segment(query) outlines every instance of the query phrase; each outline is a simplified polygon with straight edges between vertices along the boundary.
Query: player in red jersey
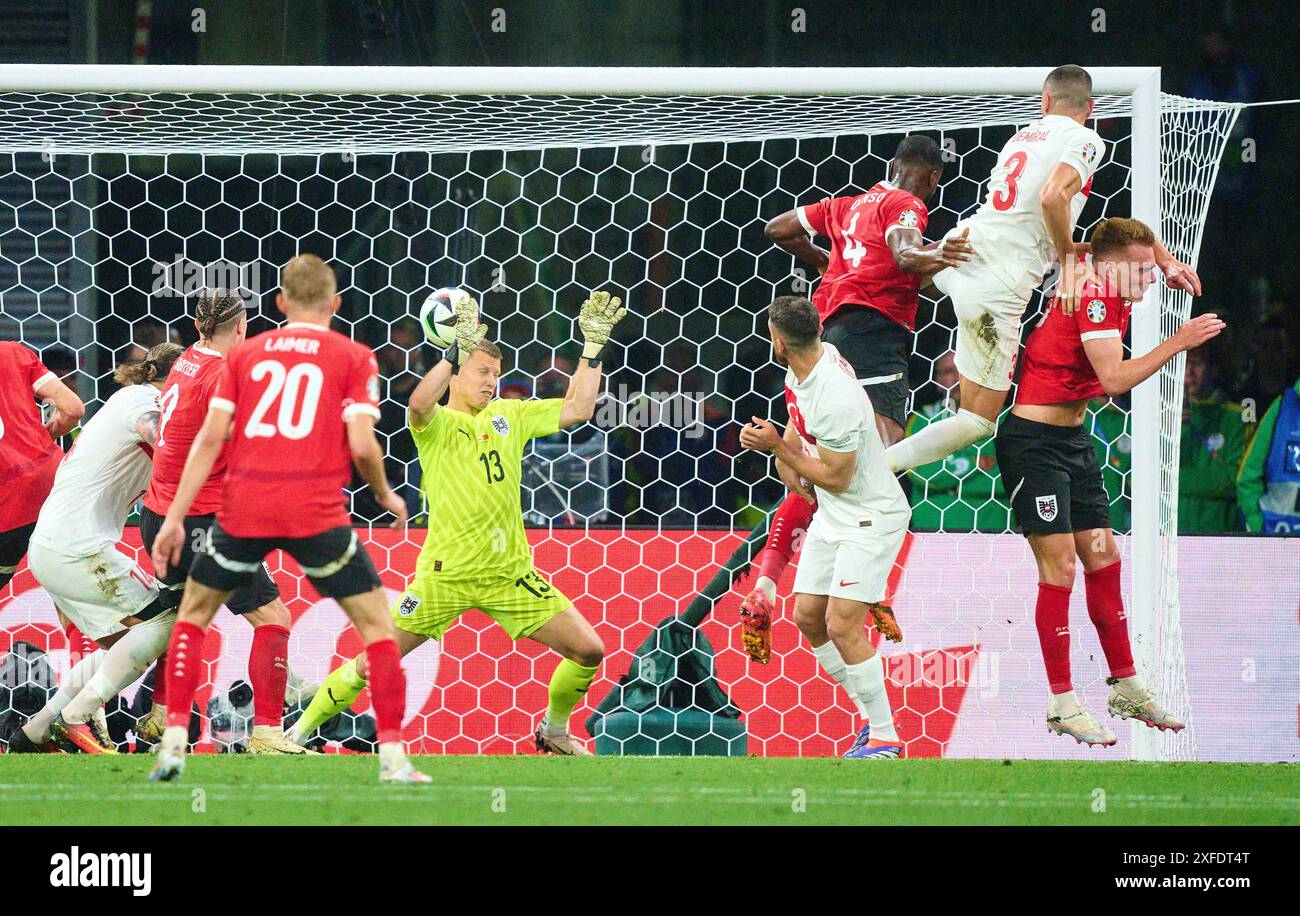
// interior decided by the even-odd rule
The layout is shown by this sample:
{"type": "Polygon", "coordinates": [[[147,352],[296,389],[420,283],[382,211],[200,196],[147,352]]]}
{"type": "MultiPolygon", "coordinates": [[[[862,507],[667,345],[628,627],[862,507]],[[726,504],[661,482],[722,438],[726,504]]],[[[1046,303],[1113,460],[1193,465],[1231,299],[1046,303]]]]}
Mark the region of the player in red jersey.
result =
{"type": "Polygon", "coordinates": [[[1116,737],[1092,718],[1073,693],[1070,677],[1068,609],[1077,560],[1083,566],[1087,608],[1110,669],[1108,712],[1162,729],[1180,730],[1184,724],[1161,708],[1136,671],[1130,647],[1120,583],[1120,558],[1110,525],[1109,502],[1089,432],[1082,425],[1090,398],[1122,395],[1150,377],[1178,353],[1195,348],[1218,335],[1225,326],[1213,313],[1188,320],[1174,335],[1143,356],[1125,360],[1122,339],[1128,324],[1132,302],[1142,298],[1156,273],[1155,237],[1150,228],[1135,219],[1114,218],[1101,221],[1089,239],[1097,282],[1083,287],[1076,312],[1050,306],[1026,344],[1016,401],[996,434],[997,461],[1018,525],[1027,538],[1036,560],[1040,578],[1035,617],[1050,688],[1048,730],[1091,744],[1114,745],[1116,737]]]}
{"type": "Polygon", "coordinates": [[[82,401],[51,371],[45,367],[35,353],[19,342],[0,342],[0,489],[5,495],[0,501],[0,590],[12,579],[27,549],[41,506],[51,489],[63,452],[56,440],[76,426],[85,411],[82,401]],[[36,399],[53,404],[53,413],[48,421],[43,421],[36,399]]]}
{"type": "MultiPolygon", "coordinates": [[[[832,344],[849,363],[872,403],[877,429],[886,447],[903,438],[909,392],[908,365],[921,285],[941,269],[960,266],[973,254],[964,235],[953,235],[941,245],[924,243],[923,233],[928,223],[927,202],[940,182],[944,163],[939,145],[926,135],[912,135],[899,142],[889,177],[862,194],[828,199],[784,213],[767,224],[766,233],[779,247],[817,268],[822,278],[812,297],[822,324],[822,339],[832,344]],[[827,252],[813,243],[812,236],[829,237],[832,246],[827,252]]],[[[777,582],[797,548],[796,542],[807,529],[816,508],[811,489],[787,466],[778,460],[776,469],[791,491],[773,515],[767,543],[754,562],[755,588],[742,604],[743,644],[753,660],[765,664],[770,656],[770,623],[777,582]]]]}
{"type": "MultiPolygon", "coordinates": [[[[197,298],[195,326],[201,337],[175,361],[159,400],[161,415],[149,488],[145,496],[139,523],[145,551],[151,551],[181,478],[186,459],[205,418],[229,352],[245,339],[247,324],[243,298],[218,289],[197,298]]],[[[248,661],[249,682],[253,691],[254,719],[247,751],[254,754],[303,754],[305,750],[283,736],[282,715],[288,675],[287,662],[291,617],[269,572],[262,565],[249,584],[238,589],[225,604],[232,613],[243,616],[255,630],[248,661]]],[[[185,535],[180,559],[159,580],[166,608],[178,607],[195,551],[202,551],[220,503],[225,477],[225,455],[220,456],[184,518],[185,535]]],[[[167,712],[165,685],[166,656],[159,658],[152,709],[136,723],[136,736],[155,743],[164,731],[167,712]]]]}
{"type": "Polygon", "coordinates": [[[333,270],[314,255],[294,257],[283,270],[276,304],[289,320],[283,327],[251,338],[231,351],[152,551],[159,576],[180,560],[185,534],[184,521],[229,439],[222,499],[204,552],[197,554],[189,573],[168,652],[167,676],[168,716],[151,779],[172,780],[183,772],[188,721],[206,629],[219,606],[256,577],[268,552],[280,548],[295,558],[320,594],[338,600],[364,641],[378,735],[381,782],[430,782],[407,761],[400,736],[405,703],[405,679],[385,594],[372,562],[353,530],[342,491],[355,467],[374,492],[379,505],[395,515],[394,528],[406,524],[406,506],[388,486],[373,421],[379,416],[377,363],[370,349],[328,328],[341,303],[333,270]]]}

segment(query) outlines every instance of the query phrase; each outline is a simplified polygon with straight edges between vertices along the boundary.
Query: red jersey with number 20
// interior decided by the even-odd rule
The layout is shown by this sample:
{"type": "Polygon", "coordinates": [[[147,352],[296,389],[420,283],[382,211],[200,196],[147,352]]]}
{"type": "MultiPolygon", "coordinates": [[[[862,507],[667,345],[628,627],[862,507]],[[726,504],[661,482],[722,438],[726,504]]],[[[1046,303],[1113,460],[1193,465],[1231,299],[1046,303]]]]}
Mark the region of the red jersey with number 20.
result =
{"type": "Polygon", "coordinates": [[[1131,312],[1131,303],[1120,297],[1103,295],[1099,287],[1084,287],[1075,314],[1066,317],[1055,300],[1026,343],[1015,404],[1057,404],[1104,396],[1104,390],[1084,349],[1084,342],[1092,339],[1111,338],[1121,339],[1127,328],[1131,312]]]}
{"type": "MultiPolygon", "coordinates": [[[[190,448],[204,421],[210,401],[221,378],[224,360],[220,352],[194,344],[175,361],[159,398],[160,412],[159,436],[154,448],[153,472],[143,505],[159,515],[165,515],[176,493],[190,448]]],[[[223,452],[189,510],[190,515],[214,514],[220,506],[226,461],[223,452]]]]}
{"type": "Polygon", "coordinates": [[[928,222],[928,209],[921,199],[882,180],[864,194],[828,199],[796,209],[800,222],[810,235],[826,237],[831,241],[828,267],[812,297],[823,324],[845,304],[858,304],[874,308],[910,330],[914,330],[921,277],[904,273],[898,268],[888,244],[888,236],[898,229],[913,229],[923,234],[928,222]]]}
{"type": "Polygon", "coordinates": [[[379,418],[379,388],[376,359],[368,347],[330,329],[307,323],[293,322],[250,339],[231,351],[210,407],[233,413],[232,439],[228,442],[226,477],[218,521],[229,534],[242,538],[307,537],[351,523],[342,491],[351,478],[352,464],[345,423],[359,413],[379,418]]]}

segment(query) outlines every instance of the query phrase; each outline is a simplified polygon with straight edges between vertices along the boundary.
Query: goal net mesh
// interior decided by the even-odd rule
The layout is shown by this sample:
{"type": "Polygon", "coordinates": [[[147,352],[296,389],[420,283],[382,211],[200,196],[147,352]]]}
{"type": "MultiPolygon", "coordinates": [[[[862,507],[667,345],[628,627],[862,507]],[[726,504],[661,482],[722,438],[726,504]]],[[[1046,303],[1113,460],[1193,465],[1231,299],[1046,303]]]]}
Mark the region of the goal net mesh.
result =
{"type": "MultiPolygon", "coordinates": [[[[794,206],[863,189],[884,177],[896,144],[910,130],[938,136],[949,160],[927,232],[936,238],[976,206],[998,150],[1016,128],[1038,117],[1038,96],[396,96],[243,94],[7,93],[0,101],[0,338],[24,341],[77,388],[91,415],[111,392],[113,365],[169,335],[193,343],[192,294],[206,285],[237,286],[251,298],[251,335],[274,327],[277,268],[299,251],[320,254],[338,271],[344,305],[334,326],[377,350],[385,394],[380,429],[390,478],[414,510],[405,533],[387,532],[367,491],[352,494],[352,509],[391,596],[399,596],[423,537],[418,463],[402,414],[411,388],[437,357],[420,339],[411,317],[431,289],[458,284],[474,292],[505,356],[502,397],[558,397],[575,363],[576,311],[590,289],[610,288],[630,307],[607,362],[606,394],[592,423],[535,443],[527,454],[522,499],[538,566],[596,626],[608,649],[602,673],[573,719],[576,729],[631,665],[634,652],[662,619],[681,612],[783,494],[768,462],[738,448],[738,428],[754,414],[785,422],[781,383],[759,316],[775,294],[808,293],[815,277],[763,237],[764,221],[794,206]]],[[[1033,621],[1034,566],[1023,540],[1013,534],[990,440],[909,476],[915,528],[890,584],[907,641],[886,649],[890,694],[912,756],[1076,756],[1041,727],[1046,694],[1033,621]]],[[[417,752],[511,752],[527,747],[555,658],[528,642],[516,644],[474,611],[408,659],[408,739],[417,752]]],[[[746,580],[722,597],[700,629],[717,656],[710,664],[748,735],[741,750],[770,756],[842,753],[857,727],[848,698],[820,672],[790,619],[793,567],[784,578],[771,665],[752,667],[738,649],[736,611],[746,580]]],[[[1236,107],[1162,97],[1162,239],[1176,256],[1194,262],[1215,173],[1236,107]]],[[[1163,702],[1190,718],[1178,609],[1176,512],[1182,359],[1160,371],[1160,430],[1160,493],[1145,504],[1159,516],[1159,556],[1126,557],[1127,563],[1160,565],[1157,671],[1147,672],[1163,702]]],[[[291,560],[272,554],[269,560],[294,615],[291,700],[307,695],[329,670],[361,648],[336,604],[317,597],[291,560]]],[[[199,696],[207,743],[236,748],[246,730],[248,625],[223,614],[206,644],[208,675],[199,696]]],[[[923,298],[911,369],[913,429],[951,409],[953,321],[950,304],[923,298]]],[[[1093,123],[1109,144],[1078,228],[1131,211],[1132,98],[1099,97],[1093,123]]],[[[0,654],[26,641],[42,651],[56,677],[68,667],[53,605],[25,568],[0,596],[0,654]]],[[[1130,488],[1131,411],[1125,398],[1089,410],[1119,534],[1145,497],[1130,488]]],[[[1095,709],[1105,706],[1104,662],[1075,590],[1074,683],[1095,709]]],[[[1170,334],[1189,313],[1189,297],[1161,290],[1161,333],[1170,334]]],[[[1163,745],[1162,756],[1194,756],[1191,729],[1163,745]]],[[[24,694],[12,683],[0,689],[0,715],[18,708],[24,694]]],[[[1027,335],[1044,303],[1037,293],[1024,320],[1027,335]]],[[[355,706],[362,728],[369,698],[355,706]]]]}

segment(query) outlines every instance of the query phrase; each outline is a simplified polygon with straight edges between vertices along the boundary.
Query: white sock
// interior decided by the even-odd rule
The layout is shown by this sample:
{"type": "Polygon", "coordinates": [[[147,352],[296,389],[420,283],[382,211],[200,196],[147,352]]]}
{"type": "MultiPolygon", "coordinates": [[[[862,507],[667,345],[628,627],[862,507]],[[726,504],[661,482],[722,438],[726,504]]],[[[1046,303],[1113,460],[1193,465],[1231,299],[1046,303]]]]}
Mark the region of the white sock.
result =
{"type": "Polygon", "coordinates": [[[39,745],[51,739],[49,726],[57,715],[81,692],[99,668],[107,652],[101,649],[82,658],[69,672],[54,695],[49,699],[44,707],[33,715],[23,727],[23,731],[32,742],[39,745]]]}
{"type": "Polygon", "coordinates": [[[877,653],[865,661],[852,665],[847,665],[845,669],[848,687],[865,710],[871,726],[871,738],[892,741],[898,740],[885,687],[882,657],[877,653]]]}
{"type": "Polygon", "coordinates": [[[965,447],[994,434],[997,424],[968,410],[959,409],[956,415],[936,421],[886,449],[885,456],[894,472],[910,469],[942,459],[965,447]]]}
{"type": "Polygon", "coordinates": [[[569,731],[567,723],[556,725],[551,723],[549,719],[544,716],[541,725],[542,732],[547,737],[557,738],[567,735],[569,731]]]}
{"type": "Polygon", "coordinates": [[[99,669],[86,685],[64,709],[64,720],[70,723],[85,722],[106,702],[142,675],[153,661],[166,650],[176,615],[172,613],[166,613],[133,626],[106,651],[104,660],[99,669]]]}
{"type": "Polygon", "coordinates": [[[1117,678],[1118,685],[1123,692],[1131,694],[1143,692],[1145,688],[1140,677],[1134,676],[1123,678],[1117,678]]]}
{"type": "Polygon", "coordinates": [[[1080,707],[1073,690],[1062,693],[1050,695],[1049,703],[1048,716],[1053,717],[1067,718],[1077,713],[1080,707]]]}
{"type": "Polygon", "coordinates": [[[407,760],[402,742],[396,742],[383,742],[378,745],[378,753],[380,760],[381,768],[386,768],[400,766],[407,760]]]}
{"type": "Polygon", "coordinates": [[[763,591],[769,602],[775,602],[776,596],[776,583],[767,576],[759,576],[755,586],[763,591]]]}
{"type": "Polygon", "coordinates": [[[251,733],[253,737],[267,738],[284,735],[282,726],[254,725],[251,733]]]}
{"type": "Polygon", "coordinates": [[[834,643],[829,640],[820,646],[813,647],[813,651],[818,661],[826,673],[841,686],[845,688],[860,715],[864,720],[868,719],[867,712],[853,691],[848,688],[845,663],[834,643]]]}

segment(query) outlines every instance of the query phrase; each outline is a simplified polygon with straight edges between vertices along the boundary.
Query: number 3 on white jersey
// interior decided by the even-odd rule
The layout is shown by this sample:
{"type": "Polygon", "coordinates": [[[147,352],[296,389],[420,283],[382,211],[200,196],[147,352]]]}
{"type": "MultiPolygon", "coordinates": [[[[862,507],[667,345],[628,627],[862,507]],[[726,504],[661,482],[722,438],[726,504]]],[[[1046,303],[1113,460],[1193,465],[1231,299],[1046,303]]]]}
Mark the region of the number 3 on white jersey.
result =
{"type": "Polygon", "coordinates": [[[245,434],[247,438],[272,437],[278,434],[292,440],[300,440],[309,435],[313,427],[323,383],[323,373],[318,365],[311,363],[299,363],[287,371],[282,363],[274,360],[265,360],[253,366],[250,377],[256,382],[269,377],[270,381],[245,426],[245,434]],[[262,421],[277,398],[280,398],[276,425],[262,421]]]}

